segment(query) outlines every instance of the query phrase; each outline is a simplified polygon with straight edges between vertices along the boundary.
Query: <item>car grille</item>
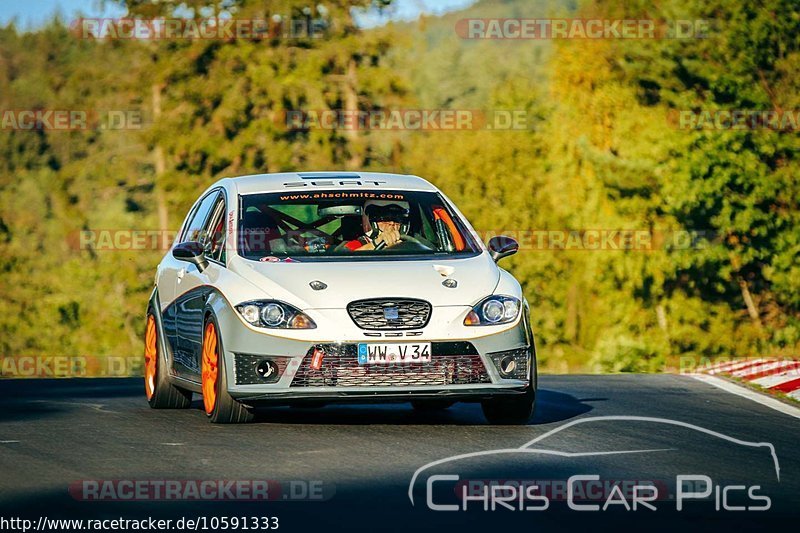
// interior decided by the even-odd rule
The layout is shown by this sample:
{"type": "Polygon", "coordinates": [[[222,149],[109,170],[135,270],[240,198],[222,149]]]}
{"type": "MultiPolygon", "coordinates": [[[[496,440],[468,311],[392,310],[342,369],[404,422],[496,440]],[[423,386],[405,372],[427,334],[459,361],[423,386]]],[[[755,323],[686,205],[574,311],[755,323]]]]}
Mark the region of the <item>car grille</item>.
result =
{"type": "Polygon", "coordinates": [[[347,310],[350,316],[357,326],[363,329],[386,330],[397,330],[422,328],[428,324],[431,312],[431,304],[422,300],[398,298],[394,299],[386,298],[382,299],[359,300],[348,303],[347,310]]]}
{"type": "Polygon", "coordinates": [[[402,387],[492,383],[480,357],[472,344],[467,342],[440,342],[432,344],[432,361],[425,363],[365,365],[358,365],[357,344],[333,345],[318,345],[309,350],[302,362],[292,382],[290,387],[402,387]],[[314,348],[320,348],[326,351],[320,370],[315,370],[310,367],[311,359],[314,348]]]}

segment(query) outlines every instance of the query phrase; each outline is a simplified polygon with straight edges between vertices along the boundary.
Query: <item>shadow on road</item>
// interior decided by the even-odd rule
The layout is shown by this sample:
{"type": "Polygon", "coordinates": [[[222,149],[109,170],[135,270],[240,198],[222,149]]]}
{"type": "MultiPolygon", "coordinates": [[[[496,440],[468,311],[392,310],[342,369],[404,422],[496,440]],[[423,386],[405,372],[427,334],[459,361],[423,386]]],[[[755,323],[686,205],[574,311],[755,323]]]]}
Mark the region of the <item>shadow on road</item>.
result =
{"type": "Polygon", "coordinates": [[[0,421],[17,421],[27,419],[39,419],[69,413],[69,404],[106,400],[111,402],[115,399],[120,398],[141,396],[144,402],[143,387],[141,378],[72,378],[68,379],[10,379],[0,380],[0,421]]]}
{"type": "Polygon", "coordinates": [[[140,396],[144,397],[144,387],[142,378],[136,377],[132,378],[74,378],[52,379],[6,379],[0,380],[0,405],[9,400],[32,398],[63,399],[90,398],[111,398],[140,396]]]}
{"type": "MultiPolygon", "coordinates": [[[[75,378],[71,379],[40,379],[0,380],[0,421],[15,421],[27,419],[38,419],[70,413],[65,406],[71,403],[84,402],[103,403],[113,410],[118,410],[114,400],[125,398],[141,398],[142,406],[146,406],[141,378],[75,378]]],[[[449,409],[438,411],[419,411],[412,408],[409,403],[383,404],[337,404],[313,407],[274,407],[259,411],[257,423],[356,425],[386,424],[395,425],[477,425],[486,424],[478,404],[459,403],[449,409]]],[[[602,401],[606,398],[593,398],[582,400],[568,394],[548,389],[539,389],[535,416],[529,424],[546,424],[570,419],[593,410],[589,402],[602,401]]],[[[196,394],[193,408],[202,409],[202,402],[196,394]]]]}
{"type": "MultiPolygon", "coordinates": [[[[479,404],[459,403],[448,409],[436,411],[420,411],[413,409],[409,403],[397,403],[395,404],[337,404],[313,407],[279,407],[260,409],[256,423],[355,425],[385,424],[396,425],[467,425],[486,424],[479,404]]],[[[583,401],[565,393],[544,389],[539,389],[537,399],[536,413],[529,425],[545,424],[567,420],[593,410],[588,401],[604,401],[602,398],[583,401]]],[[[203,408],[200,403],[197,408],[203,408]]]]}
{"type": "Polygon", "coordinates": [[[543,389],[539,389],[537,393],[537,401],[535,414],[532,424],[543,424],[564,421],[591,411],[593,407],[589,402],[607,401],[607,398],[593,398],[579,399],[569,394],[551,390],[543,389]]]}

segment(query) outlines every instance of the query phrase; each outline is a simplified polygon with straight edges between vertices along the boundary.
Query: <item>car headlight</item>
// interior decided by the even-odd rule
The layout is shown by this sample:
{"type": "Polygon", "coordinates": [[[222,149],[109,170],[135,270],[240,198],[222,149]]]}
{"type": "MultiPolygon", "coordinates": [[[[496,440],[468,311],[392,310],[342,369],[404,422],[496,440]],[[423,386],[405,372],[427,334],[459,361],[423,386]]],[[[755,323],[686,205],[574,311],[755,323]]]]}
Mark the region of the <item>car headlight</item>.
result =
{"type": "Polygon", "coordinates": [[[250,324],[257,327],[287,329],[315,329],[316,325],[313,320],[304,313],[289,304],[277,301],[250,301],[235,306],[236,309],[245,320],[250,324]]]}
{"type": "Polygon", "coordinates": [[[499,295],[493,295],[479,302],[467,315],[464,321],[464,325],[469,326],[475,326],[498,325],[513,322],[518,318],[520,312],[521,304],[520,300],[514,297],[499,295]]]}

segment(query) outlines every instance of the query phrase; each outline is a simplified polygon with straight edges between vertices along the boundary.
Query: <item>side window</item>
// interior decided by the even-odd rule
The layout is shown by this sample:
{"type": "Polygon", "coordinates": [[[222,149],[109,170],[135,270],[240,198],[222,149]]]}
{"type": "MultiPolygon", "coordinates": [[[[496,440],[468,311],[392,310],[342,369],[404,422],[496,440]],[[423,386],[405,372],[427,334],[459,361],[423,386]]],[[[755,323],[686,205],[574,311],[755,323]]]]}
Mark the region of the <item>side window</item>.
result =
{"type": "Polygon", "coordinates": [[[226,208],[224,195],[220,194],[211,212],[208,222],[203,229],[203,244],[206,249],[206,253],[209,258],[224,263],[225,261],[225,255],[224,251],[225,245],[225,220],[226,208]]]}
{"type": "Polygon", "coordinates": [[[189,221],[181,237],[180,242],[202,241],[202,229],[208,214],[217,198],[218,192],[212,192],[201,201],[198,207],[191,216],[189,221]]]}

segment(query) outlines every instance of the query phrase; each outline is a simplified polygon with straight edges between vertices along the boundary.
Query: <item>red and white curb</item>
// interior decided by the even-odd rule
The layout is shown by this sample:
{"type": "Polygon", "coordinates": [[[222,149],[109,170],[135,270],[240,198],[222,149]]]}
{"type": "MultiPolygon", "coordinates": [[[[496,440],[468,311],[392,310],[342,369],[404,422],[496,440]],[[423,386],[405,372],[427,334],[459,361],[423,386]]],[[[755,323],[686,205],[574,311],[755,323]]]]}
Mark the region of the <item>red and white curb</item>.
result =
{"type": "Polygon", "coordinates": [[[782,392],[793,398],[800,400],[800,359],[784,358],[758,358],[757,359],[720,363],[704,369],[704,373],[711,375],[722,375],[737,378],[772,391],[782,392]]]}
{"type": "Polygon", "coordinates": [[[787,414],[800,418],[800,409],[771,397],[741,386],[733,382],[722,379],[718,376],[732,377],[761,387],[767,392],[781,392],[795,399],[800,400],[800,359],[794,358],[757,358],[728,361],[711,365],[691,375],[695,378],[727,391],[747,398],[787,414]]]}

